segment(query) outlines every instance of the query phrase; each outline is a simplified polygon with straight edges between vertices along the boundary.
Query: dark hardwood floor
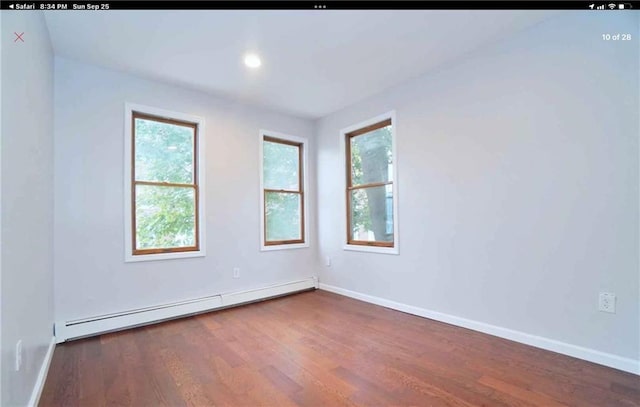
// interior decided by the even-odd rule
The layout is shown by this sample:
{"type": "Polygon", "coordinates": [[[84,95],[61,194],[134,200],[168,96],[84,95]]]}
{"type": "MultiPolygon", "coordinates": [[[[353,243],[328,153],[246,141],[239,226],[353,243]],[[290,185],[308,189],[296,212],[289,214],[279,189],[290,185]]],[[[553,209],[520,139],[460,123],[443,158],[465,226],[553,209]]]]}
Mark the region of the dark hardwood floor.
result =
{"type": "Polygon", "coordinates": [[[313,291],[230,309],[58,345],[55,351],[40,406],[95,406],[112,405],[135,406],[212,406],[282,406],[297,405],[320,406],[363,405],[370,406],[403,405],[430,406],[640,406],[640,377],[598,365],[457,327],[387,309],[323,291],[313,291]]]}

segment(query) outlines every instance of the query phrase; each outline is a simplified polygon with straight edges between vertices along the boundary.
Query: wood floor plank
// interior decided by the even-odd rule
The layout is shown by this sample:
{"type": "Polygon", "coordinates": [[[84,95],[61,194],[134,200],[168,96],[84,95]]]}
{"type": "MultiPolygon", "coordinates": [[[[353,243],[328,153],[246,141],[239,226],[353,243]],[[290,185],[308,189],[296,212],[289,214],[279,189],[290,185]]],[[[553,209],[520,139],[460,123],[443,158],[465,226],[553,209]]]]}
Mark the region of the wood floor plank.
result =
{"type": "Polygon", "coordinates": [[[165,343],[156,336],[152,336],[147,328],[141,328],[136,330],[134,340],[139,350],[142,349],[145,351],[140,351],[141,357],[141,366],[137,373],[143,377],[145,381],[143,385],[146,390],[153,394],[153,399],[157,400],[155,405],[162,406],[171,406],[180,407],[188,405],[180,395],[180,391],[175,382],[173,377],[169,374],[162,356],[162,352],[166,347],[165,343]]]}
{"type": "Polygon", "coordinates": [[[82,342],[81,352],[78,361],[78,372],[85,371],[92,371],[92,374],[82,375],[78,377],[79,385],[79,405],[85,405],[100,406],[105,405],[105,398],[103,374],[102,369],[95,369],[96,366],[99,366],[102,355],[102,346],[99,338],[89,338],[82,342]]]}
{"type": "Polygon", "coordinates": [[[56,347],[39,406],[130,406],[137,407],[176,406],[429,406],[488,407],[515,406],[640,407],[640,377],[635,375],[462,328],[399,312],[323,291],[313,291],[134,329],[61,344],[56,347]]]}
{"type": "MultiPolygon", "coordinates": [[[[104,390],[105,394],[105,404],[108,406],[123,406],[134,405],[131,396],[130,386],[136,384],[128,382],[127,372],[136,368],[126,365],[121,353],[121,343],[126,342],[129,332],[111,334],[111,336],[101,337],[102,355],[101,364],[95,368],[102,370],[104,390]]],[[[91,371],[80,371],[79,375],[91,374],[91,371]]],[[[69,343],[68,346],[75,346],[77,343],[69,343]]],[[[78,345],[83,344],[80,341],[78,345]]]]}
{"type": "Polygon", "coordinates": [[[549,407],[566,407],[566,404],[558,402],[555,399],[544,394],[538,393],[527,388],[520,387],[492,377],[485,375],[477,382],[486,385],[499,391],[505,393],[512,395],[517,398],[535,405],[543,405],[549,407]]]}
{"type": "Polygon", "coordinates": [[[272,383],[275,387],[280,389],[286,394],[290,396],[302,390],[303,388],[302,386],[292,380],[278,369],[277,367],[270,365],[260,370],[260,373],[272,383]]]}

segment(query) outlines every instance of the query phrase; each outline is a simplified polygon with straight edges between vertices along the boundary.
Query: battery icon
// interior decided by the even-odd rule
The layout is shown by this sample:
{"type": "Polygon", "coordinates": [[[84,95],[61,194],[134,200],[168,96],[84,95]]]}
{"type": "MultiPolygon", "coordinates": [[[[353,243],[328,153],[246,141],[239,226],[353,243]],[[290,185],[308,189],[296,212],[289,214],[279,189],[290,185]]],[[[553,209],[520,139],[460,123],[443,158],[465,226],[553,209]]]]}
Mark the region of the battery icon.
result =
{"type": "Polygon", "coordinates": [[[625,7],[625,5],[621,3],[620,5],[619,3],[619,9],[624,9],[625,7]]]}
{"type": "Polygon", "coordinates": [[[618,9],[631,9],[632,7],[633,6],[629,3],[621,3],[619,4],[618,5],[618,9]]]}

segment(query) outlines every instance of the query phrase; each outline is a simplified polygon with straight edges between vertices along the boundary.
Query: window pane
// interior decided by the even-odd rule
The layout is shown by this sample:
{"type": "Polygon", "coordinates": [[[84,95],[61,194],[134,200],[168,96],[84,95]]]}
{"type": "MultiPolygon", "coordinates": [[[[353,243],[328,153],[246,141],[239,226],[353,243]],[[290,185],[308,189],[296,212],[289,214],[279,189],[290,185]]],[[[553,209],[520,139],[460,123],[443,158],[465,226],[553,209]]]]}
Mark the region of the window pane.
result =
{"type": "Polygon", "coordinates": [[[371,183],[392,181],[392,135],[391,130],[392,126],[390,125],[350,138],[352,186],[371,183]]]}
{"type": "Polygon", "coordinates": [[[172,248],[181,247],[192,247],[196,245],[195,232],[195,189],[190,187],[175,187],[136,185],[136,249],[172,248]]]}
{"type": "Polygon", "coordinates": [[[302,240],[301,221],[301,195],[296,193],[268,192],[265,194],[266,236],[266,241],[302,240]]]}
{"type": "Polygon", "coordinates": [[[299,190],[299,147],[291,145],[268,141],[264,141],[263,148],[263,163],[264,185],[264,189],[272,189],[299,190]]]}
{"type": "Polygon", "coordinates": [[[365,241],[394,242],[393,229],[393,192],[392,185],[385,185],[385,186],[356,189],[350,191],[350,201],[351,223],[350,227],[352,240],[365,241]]]}
{"type": "Polygon", "coordinates": [[[177,183],[193,183],[194,161],[194,142],[195,136],[193,128],[144,119],[135,118],[135,179],[142,181],[151,181],[177,183]]]}

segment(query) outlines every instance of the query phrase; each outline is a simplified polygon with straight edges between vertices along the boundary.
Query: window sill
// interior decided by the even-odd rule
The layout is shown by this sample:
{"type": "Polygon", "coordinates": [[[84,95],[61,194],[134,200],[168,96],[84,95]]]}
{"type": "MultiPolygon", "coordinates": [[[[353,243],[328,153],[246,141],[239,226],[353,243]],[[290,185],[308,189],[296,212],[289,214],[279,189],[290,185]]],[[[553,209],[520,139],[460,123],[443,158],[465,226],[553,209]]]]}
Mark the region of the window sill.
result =
{"type": "Polygon", "coordinates": [[[359,245],[345,244],[343,248],[348,251],[357,251],[375,253],[384,254],[399,255],[399,251],[397,245],[394,247],[383,247],[377,246],[359,245]]]}
{"type": "Polygon", "coordinates": [[[198,251],[181,252],[167,253],[148,254],[142,255],[133,255],[130,253],[125,254],[125,262],[157,261],[164,260],[180,259],[185,258],[205,257],[206,253],[202,250],[198,251]]]}
{"type": "Polygon", "coordinates": [[[271,251],[284,250],[293,249],[308,248],[310,244],[306,243],[297,243],[295,244],[272,245],[270,246],[261,245],[260,251],[271,251]]]}

